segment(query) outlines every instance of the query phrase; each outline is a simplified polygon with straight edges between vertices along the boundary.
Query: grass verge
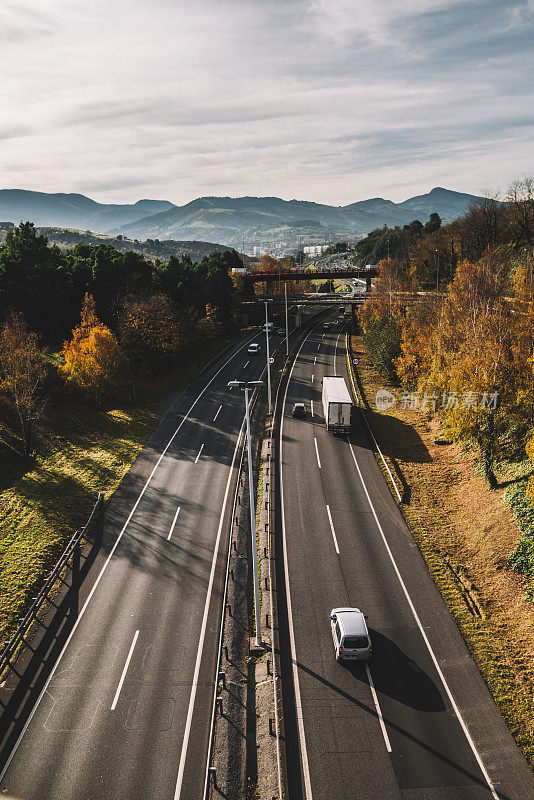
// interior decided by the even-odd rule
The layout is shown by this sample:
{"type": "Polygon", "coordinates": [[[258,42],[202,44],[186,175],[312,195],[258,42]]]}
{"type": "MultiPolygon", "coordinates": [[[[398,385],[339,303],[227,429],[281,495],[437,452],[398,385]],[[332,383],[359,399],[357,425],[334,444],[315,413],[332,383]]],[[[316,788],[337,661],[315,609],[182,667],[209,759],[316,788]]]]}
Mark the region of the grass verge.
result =
{"type": "Polygon", "coordinates": [[[116,489],[156,426],[164,401],[195,379],[205,365],[229,345],[240,338],[240,334],[219,338],[202,347],[202,352],[183,359],[181,365],[157,380],[137,380],[138,402],[122,403],[102,409],[67,394],[61,389],[56,392],[36,430],[37,455],[31,468],[26,471],[16,451],[16,431],[7,406],[2,407],[0,430],[0,643],[10,637],[16,624],[75,530],[84,524],[100,490],[108,498],[116,489]]]}
{"type": "Polygon", "coordinates": [[[352,345],[359,360],[358,373],[371,408],[368,419],[378,443],[394,473],[396,469],[402,473],[411,490],[410,501],[400,506],[437,586],[454,618],[510,730],[530,765],[534,765],[534,608],[525,593],[525,579],[510,568],[509,557],[521,539],[523,526],[517,524],[517,498],[526,479],[524,463],[500,465],[498,490],[491,491],[477,468],[478,454],[475,450],[450,443],[441,431],[439,418],[414,409],[400,407],[398,388],[388,384],[376,374],[362,337],[352,337],[352,345]],[[386,412],[377,413],[374,401],[377,389],[386,389],[397,395],[397,404],[386,412]]]}

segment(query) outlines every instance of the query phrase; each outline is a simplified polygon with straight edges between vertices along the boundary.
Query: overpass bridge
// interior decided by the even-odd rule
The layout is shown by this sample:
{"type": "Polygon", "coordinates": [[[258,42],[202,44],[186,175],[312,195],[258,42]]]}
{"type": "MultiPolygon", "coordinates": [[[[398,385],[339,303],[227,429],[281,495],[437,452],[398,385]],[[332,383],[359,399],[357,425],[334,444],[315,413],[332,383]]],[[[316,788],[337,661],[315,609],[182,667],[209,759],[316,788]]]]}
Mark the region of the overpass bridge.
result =
{"type": "Polygon", "coordinates": [[[335,279],[341,280],[346,279],[352,280],[356,279],[365,280],[367,293],[371,291],[371,279],[375,277],[379,274],[378,268],[374,267],[366,269],[331,267],[321,269],[281,269],[268,272],[251,272],[248,277],[253,283],[265,283],[267,286],[267,295],[271,296],[272,290],[272,286],[274,282],[282,282],[310,280],[335,279]]]}
{"type": "MultiPolygon", "coordinates": [[[[310,294],[296,294],[288,295],[287,300],[289,306],[295,304],[308,306],[329,305],[337,306],[346,305],[361,305],[372,295],[366,291],[353,295],[348,295],[341,293],[331,293],[318,296],[310,296],[310,294]]],[[[270,306],[277,305],[285,305],[284,295],[259,295],[253,300],[242,301],[242,305],[254,305],[268,301],[270,306]]]]}

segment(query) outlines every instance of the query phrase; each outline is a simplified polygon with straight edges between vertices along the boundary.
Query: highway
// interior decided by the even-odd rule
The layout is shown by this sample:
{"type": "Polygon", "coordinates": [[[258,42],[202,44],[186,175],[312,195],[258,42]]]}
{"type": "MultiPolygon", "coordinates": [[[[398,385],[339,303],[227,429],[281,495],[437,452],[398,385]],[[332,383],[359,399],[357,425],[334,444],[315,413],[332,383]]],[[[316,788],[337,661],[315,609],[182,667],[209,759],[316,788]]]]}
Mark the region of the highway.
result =
{"type": "MultiPolygon", "coordinates": [[[[61,653],[42,688],[29,717],[19,721],[0,757],[1,788],[6,796],[26,800],[127,800],[141,797],[156,800],[188,800],[202,797],[205,771],[212,700],[238,438],[244,419],[244,394],[226,388],[231,379],[258,379],[265,366],[265,336],[259,333],[236,346],[177,398],[114,496],[106,512],[101,553],[82,591],[84,603],[73,625],[60,634],[61,653]],[[258,356],[248,355],[247,346],[252,340],[261,343],[258,356]]],[[[273,335],[270,348],[285,350],[284,339],[273,335]]]]}
{"type": "Polygon", "coordinates": [[[534,779],[506,727],[456,627],[430,577],[425,564],[376,464],[358,410],[351,435],[335,436],[324,428],[321,400],[322,375],[347,376],[343,335],[318,327],[307,337],[296,359],[283,396],[278,444],[279,478],[276,529],[279,545],[277,572],[290,799],[327,800],[334,798],[367,800],[533,800],[534,779]],[[356,605],[367,615],[374,651],[369,665],[344,666],[336,663],[329,621],[331,608],[356,605]],[[303,400],[309,412],[306,420],[291,418],[292,403],[303,400]]]}

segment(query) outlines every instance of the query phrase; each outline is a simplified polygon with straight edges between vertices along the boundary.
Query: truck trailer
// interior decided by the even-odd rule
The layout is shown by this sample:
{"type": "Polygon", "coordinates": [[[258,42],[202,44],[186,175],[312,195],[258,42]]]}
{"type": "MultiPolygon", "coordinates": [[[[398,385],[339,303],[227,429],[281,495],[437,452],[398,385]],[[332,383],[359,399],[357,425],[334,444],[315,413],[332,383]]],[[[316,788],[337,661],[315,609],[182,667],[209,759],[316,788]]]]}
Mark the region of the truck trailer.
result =
{"type": "Polygon", "coordinates": [[[325,424],[328,430],[346,432],[350,431],[352,404],[352,400],[343,377],[325,376],[322,383],[322,396],[325,424]]]}

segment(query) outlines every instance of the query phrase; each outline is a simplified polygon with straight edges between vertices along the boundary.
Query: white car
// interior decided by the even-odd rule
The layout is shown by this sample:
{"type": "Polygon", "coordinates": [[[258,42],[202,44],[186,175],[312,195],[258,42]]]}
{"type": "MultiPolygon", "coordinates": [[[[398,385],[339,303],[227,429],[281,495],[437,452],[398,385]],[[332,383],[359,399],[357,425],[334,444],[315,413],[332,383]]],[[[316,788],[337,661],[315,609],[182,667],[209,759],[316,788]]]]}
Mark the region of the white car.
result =
{"type": "Polygon", "coordinates": [[[258,343],[251,343],[248,348],[247,352],[250,354],[258,354],[260,349],[260,347],[258,343]]]}
{"type": "Polygon", "coordinates": [[[364,614],[358,608],[346,607],[332,609],[330,615],[331,629],[337,661],[366,661],[370,659],[372,652],[372,646],[364,614]]]}

